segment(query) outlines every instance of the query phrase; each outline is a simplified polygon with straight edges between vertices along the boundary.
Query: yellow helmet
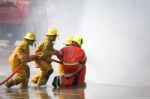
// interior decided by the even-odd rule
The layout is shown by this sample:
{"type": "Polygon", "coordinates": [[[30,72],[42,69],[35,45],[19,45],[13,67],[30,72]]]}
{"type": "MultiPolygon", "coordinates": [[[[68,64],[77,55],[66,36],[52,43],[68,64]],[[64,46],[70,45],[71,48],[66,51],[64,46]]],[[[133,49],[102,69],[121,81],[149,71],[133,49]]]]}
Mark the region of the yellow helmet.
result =
{"type": "Polygon", "coordinates": [[[66,39],[65,43],[63,44],[68,45],[72,44],[73,38],[73,36],[68,36],[66,39]]]}
{"type": "Polygon", "coordinates": [[[57,36],[58,35],[57,30],[56,28],[50,28],[47,33],[47,35],[54,35],[52,36],[56,35],[57,36]]]}
{"type": "Polygon", "coordinates": [[[79,35],[75,35],[73,39],[73,41],[74,41],[80,45],[80,47],[83,43],[83,38],[79,35]]]}
{"type": "Polygon", "coordinates": [[[36,36],[34,32],[27,32],[24,38],[30,40],[36,40],[36,36]]]}

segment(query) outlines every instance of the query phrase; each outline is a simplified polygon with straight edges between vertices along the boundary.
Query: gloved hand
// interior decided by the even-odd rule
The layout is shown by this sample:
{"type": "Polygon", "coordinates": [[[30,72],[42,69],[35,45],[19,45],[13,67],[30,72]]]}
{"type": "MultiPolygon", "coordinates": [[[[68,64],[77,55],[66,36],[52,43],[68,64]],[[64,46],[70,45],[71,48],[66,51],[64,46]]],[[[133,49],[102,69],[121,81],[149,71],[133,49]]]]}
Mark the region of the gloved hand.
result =
{"type": "Polygon", "coordinates": [[[37,54],[36,59],[41,60],[43,59],[43,56],[42,55],[38,55],[37,54]]]}
{"type": "Polygon", "coordinates": [[[59,55],[60,53],[60,51],[55,49],[54,50],[54,55],[59,55]]]}
{"type": "Polygon", "coordinates": [[[53,59],[51,58],[47,60],[47,62],[52,63],[53,61],[53,59]]]}
{"type": "Polygon", "coordinates": [[[31,62],[32,61],[35,59],[35,55],[31,55],[30,58],[31,62]]]}
{"type": "Polygon", "coordinates": [[[31,62],[31,61],[35,60],[35,55],[31,55],[30,57],[29,55],[29,59],[28,57],[27,62],[31,62]]]}

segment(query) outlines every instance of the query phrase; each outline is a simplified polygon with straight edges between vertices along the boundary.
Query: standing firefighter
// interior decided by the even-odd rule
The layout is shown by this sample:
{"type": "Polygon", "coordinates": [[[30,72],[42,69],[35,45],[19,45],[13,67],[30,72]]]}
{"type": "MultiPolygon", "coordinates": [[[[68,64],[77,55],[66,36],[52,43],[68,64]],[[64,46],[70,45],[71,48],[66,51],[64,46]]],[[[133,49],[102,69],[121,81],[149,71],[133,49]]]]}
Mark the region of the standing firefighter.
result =
{"type": "Polygon", "coordinates": [[[64,74],[63,75],[54,77],[53,83],[52,84],[55,88],[60,86],[61,87],[71,87],[75,85],[77,85],[79,87],[84,87],[84,84],[86,69],[85,65],[86,61],[86,57],[84,52],[82,48],[81,50],[81,46],[83,42],[83,41],[82,37],[79,35],[75,35],[77,36],[74,36],[72,44],[70,46],[66,46],[61,49],[59,53],[57,50],[57,54],[58,58],[62,61],[62,66],[64,74]]]}
{"type": "Polygon", "coordinates": [[[7,81],[5,85],[6,85],[7,88],[9,88],[13,86],[13,85],[17,85],[20,84],[20,88],[27,88],[28,86],[28,82],[30,74],[29,65],[28,67],[27,62],[29,62],[34,59],[32,58],[34,57],[30,56],[29,46],[31,45],[32,46],[36,39],[36,37],[34,33],[32,32],[28,32],[24,38],[17,46],[9,58],[9,63],[11,67],[12,72],[14,72],[20,65],[21,67],[21,68],[11,79],[7,81]]]}
{"type": "Polygon", "coordinates": [[[41,69],[41,73],[39,73],[33,77],[31,82],[33,82],[33,83],[38,85],[40,87],[42,85],[46,85],[47,81],[48,81],[49,77],[53,72],[53,68],[52,68],[50,59],[55,52],[54,47],[53,49],[54,41],[55,41],[57,36],[58,36],[57,31],[57,29],[55,28],[50,28],[49,31],[48,31],[46,36],[36,49],[35,51],[35,55],[41,58],[36,59],[35,62],[37,66],[37,68],[40,68],[41,69]]]}

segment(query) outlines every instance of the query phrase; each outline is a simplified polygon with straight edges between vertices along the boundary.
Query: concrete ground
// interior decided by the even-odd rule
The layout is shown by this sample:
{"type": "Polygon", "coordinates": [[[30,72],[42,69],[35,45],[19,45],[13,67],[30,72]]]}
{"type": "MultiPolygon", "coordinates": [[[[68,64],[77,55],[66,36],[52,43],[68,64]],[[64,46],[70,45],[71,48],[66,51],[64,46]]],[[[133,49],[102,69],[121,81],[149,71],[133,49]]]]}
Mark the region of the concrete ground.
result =
{"type": "MultiPolygon", "coordinates": [[[[34,85],[30,82],[29,84],[29,88],[27,89],[21,89],[17,87],[19,86],[15,86],[9,89],[4,86],[5,85],[0,86],[0,99],[150,99],[150,86],[122,86],[116,85],[100,84],[89,82],[87,80],[87,87],[85,88],[69,88],[57,89],[53,89],[51,83],[55,75],[57,75],[57,68],[54,66],[55,71],[51,76],[45,88],[39,88],[34,85]]],[[[0,64],[1,62],[0,71],[0,81],[1,81],[11,74],[9,66],[7,62],[8,57],[10,54],[12,50],[13,49],[4,48],[0,48],[0,64]]],[[[40,71],[34,67],[34,63],[30,63],[31,73],[31,77],[38,72],[40,71]]],[[[55,63],[54,65],[56,65],[55,63]]]]}

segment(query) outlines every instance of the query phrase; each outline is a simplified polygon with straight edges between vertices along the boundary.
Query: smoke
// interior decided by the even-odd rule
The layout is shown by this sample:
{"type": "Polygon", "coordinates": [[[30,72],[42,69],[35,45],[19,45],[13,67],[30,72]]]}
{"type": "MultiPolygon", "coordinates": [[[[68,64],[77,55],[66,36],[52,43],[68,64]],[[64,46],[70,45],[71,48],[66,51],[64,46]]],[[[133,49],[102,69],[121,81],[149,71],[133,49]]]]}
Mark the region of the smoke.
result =
{"type": "Polygon", "coordinates": [[[142,1],[140,0],[122,0],[124,1],[114,0],[87,0],[86,3],[86,7],[84,11],[84,16],[83,14],[81,25],[82,23],[81,31],[85,33],[85,43],[84,48],[87,52],[89,58],[87,66],[88,70],[87,75],[87,79],[90,81],[102,83],[112,84],[127,85],[149,85],[150,81],[149,71],[150,67],[149,68],[150,62],[149,63],[150,55],[150,51],[149,53],[150,47],[149,42],[150,32],[148,28],[150,20],[149,17],[149,12],[150,8],[148,7],[149,1],[147,0],[142,1]]]}

